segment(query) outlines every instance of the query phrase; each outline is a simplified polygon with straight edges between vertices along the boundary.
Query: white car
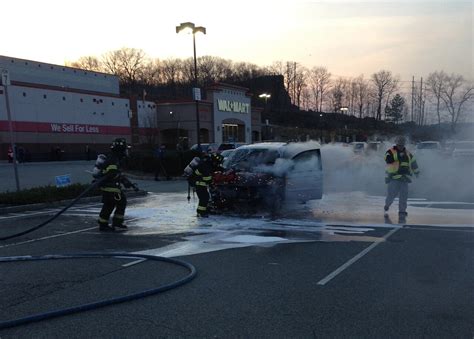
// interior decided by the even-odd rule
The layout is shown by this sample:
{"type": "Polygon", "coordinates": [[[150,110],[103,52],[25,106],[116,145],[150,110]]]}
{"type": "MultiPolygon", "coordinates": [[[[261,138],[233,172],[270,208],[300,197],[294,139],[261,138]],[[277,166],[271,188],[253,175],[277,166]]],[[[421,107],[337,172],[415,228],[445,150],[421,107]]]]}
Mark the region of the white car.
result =
{"type": "MultiPolygon", "coordinates": [[[[219,145],[215,143],[202,143],[200,144],[201,148],[201,151],[204,152],[209,153],[213,153],[218,151],[219,145]]],[[[194,151],[197,151],[198,149],[198,144],[194,144],[190,149],[194,151]]]]}
{"type": "Polygon", "coordinates": [[[454,148],[452,152],[452,156],[455,158],[467,158],[474,159],[474,141],[458,141],[454,143],[454,148]]]}
{"type": "Polygon", "coordinates": [[[363,153],[367,148],[367,143],[365,142],[351,142],[350,144],[354,153],[363,153]]]}
{"type": "Polygon", "coordinates": [[[269,207],[272,213],[279,210],[283,201],[290,201],[305,202],[312,199],[321,199],[323,190],[322,183],[322,168],[320,146],[318,142],[293,143],[267,142],[238,147],[231,155],[226,164],[227,172],[218,178],[214,177],[214,201],[218,204],[225,201],[226,207],[242,202],[252,207],[261,203],[269,207]]]}
{"type": "Polygon", "coordinates": [[[436,141],[422,141],[424,142],[419,142],[416,146],[416,150],[419,151],[427,151],[425,150],[434,151],[441,151],[442,149],[440,142],[436,141]]]}

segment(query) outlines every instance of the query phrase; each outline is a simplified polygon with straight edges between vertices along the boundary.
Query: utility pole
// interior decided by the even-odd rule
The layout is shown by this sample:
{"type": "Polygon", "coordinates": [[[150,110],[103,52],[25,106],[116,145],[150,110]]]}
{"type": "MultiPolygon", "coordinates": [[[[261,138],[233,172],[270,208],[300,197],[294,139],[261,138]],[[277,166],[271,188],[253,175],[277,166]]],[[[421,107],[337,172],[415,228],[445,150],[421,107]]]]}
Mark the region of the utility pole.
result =
{"type": "Polygon", "coordinates": [[[5,98],[7,114],[9,126],[10,146],[13,152],[13,162],[16,185],[17,191],[20,191],[20,187],[19,180],[17,164],[16,151],[16,145],[14,141],[13,126],[11,119],[11,113],[9,100],[8,87],[10,84],[10,79],[8,70],[4,69],[0,71],[1,79],[0,83],[3,85],[5,92],[5,98]]]}
{"type": "Polygon", "coordinates": [[[299,104],[296,99],[296,62],[294,62],[293,77],[293,92],[294,104],[297,104],[299,107],[299,104]]]}
{"type": "Polygon", "coordinates": [[[412,80],[412,84],[411,101],[411,120],[413,123],[414,119],[414,100],[415,82],[415,78],[413,75],[412,80]]]}
{"type": "Polygon", "coordinates": [[[423,79],[421,76],[420,85],[419,103],[419,125],[422,126],[423,124],[423,109],[422,111],[423,103],[423,79]]]}

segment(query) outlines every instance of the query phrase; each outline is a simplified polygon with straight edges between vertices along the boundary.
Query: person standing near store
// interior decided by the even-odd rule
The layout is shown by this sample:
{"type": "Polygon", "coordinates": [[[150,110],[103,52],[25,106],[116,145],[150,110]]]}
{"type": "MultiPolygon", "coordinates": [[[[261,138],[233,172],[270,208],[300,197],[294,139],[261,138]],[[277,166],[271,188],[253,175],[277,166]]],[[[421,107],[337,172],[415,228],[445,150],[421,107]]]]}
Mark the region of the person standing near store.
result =
{"type": "Polygon", "coordinates": [[[164,167],[164,162],[166,149],[165,145],[161,145],[155,149],[155,151],[154,155],[157,160],[155,166],[155,176],[154,180],[157,181],[159,180],[159,176],[160,172],[163,176],[165,176],[168,181],[169,177],[164,167]]]}
{"type": "Polygon", "coordinates": [[[13,153],[13,151],[11,147],[9,147],[7,153],[8,161],[9,163],[13,163],[14,158],[13,153]]]}
{"type": "Polygon", "coordinates": [[[386,177],[385,181],[387,185],[387,194],[384,209],[384,216],[388,218],[388,211],[395,198],[399,196],[399,217],[403,219],[407,216],[408,183],[411,183],[411,178],[413,174],[418,178],[419,172],[418,165],[414,156],[405,148],[406,142],[406,138],[403,136],[398,136],[395,140],[395,145],[385,152],[386,172],[386,177]]]}

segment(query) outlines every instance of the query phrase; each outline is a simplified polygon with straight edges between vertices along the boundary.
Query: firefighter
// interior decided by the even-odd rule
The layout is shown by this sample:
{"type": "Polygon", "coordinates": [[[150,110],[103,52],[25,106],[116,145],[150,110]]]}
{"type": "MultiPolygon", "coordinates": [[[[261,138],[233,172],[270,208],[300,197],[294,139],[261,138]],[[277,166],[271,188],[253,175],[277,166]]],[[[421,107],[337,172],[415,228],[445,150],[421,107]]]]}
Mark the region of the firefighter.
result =
{"type": "Polygon", "coordinates": [[[218,153],[212,153],[210,156],[212,168],[212,172],[223,172],[224,170],[223,165],[222,167],[223,161],[224,159],[222,155],[218,153]]]}
{"type": "Polygon", "coordinates": [[[200,160],[193,173],[195,180],[194,182],[197,195],[199,200],[197,210],[197,217],[208,217],[209,215],[208,206],[210,198],[208,188],[212,181],[212,163],[211,158],[208,154],[204,153],[201,156],[200,160]]]}
{"type": "Polygon", "coordinates": [[[99,215],[98,224],[99,222],[99,230],[104,232],[113,231],[116,229],[126,230],[127,226],[124,223],[124,218],[127,201],[126,196],[122,189],[122,185],[128,188],[133,187],[136,191],[138,188],[122,175],[120,169],[123,161],[127,155],[127,151],[130,147],[124,138],[118,138],[113,141],[110,154],[106,156],[102,154],[98,156],[94,173],[95,178],[107,177],[100,183],[100,189],[102,192],[102,201],[103,205],[99,215]],[[113,211],[112,226],[109,225],[109,218],[113,211]]]}
{"type": "Polygon", "coordinates": [[[210,200],[208,207],[208,213],[213,214],[217,213],[222,206],[222,199],[219,194],[214,185],[215,179],[221,178],[224,174],[225,170],[223,166],[223,156],[218,153],[211,153],[210,156],[211,168],[211,172],[212,180],[209,186],[210,200]]]}
{"type": "Polygon", "coordinates": [[[406,138],[402,136],[398,136],[395,140],[395,145],[385,153],[386,171],[386,177],[385,181],[387,185],[387,194],[384,209],[384,216],[388,218],[388,212],[390,205],[394,202],[395,197],[399,196],[399,217],[404,219],[407,215],[408,184],[411,183],[411,176],[414,174],[417,178],[419,174],[419,169],[415,157],[405,148],[406,138]]]}

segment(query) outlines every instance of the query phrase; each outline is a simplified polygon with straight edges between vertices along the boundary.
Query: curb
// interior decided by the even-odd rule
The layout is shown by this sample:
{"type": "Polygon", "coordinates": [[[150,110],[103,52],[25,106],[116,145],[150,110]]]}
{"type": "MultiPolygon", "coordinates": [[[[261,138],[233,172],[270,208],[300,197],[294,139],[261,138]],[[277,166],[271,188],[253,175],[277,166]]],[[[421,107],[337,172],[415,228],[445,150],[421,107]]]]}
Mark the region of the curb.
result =
{"type": "MultiPolygon", "coordinates": [[[[43,203],[20,205],[4,207],[0,207],[0,215],[4,214],[20,212],[29,211],[39,210],[47,208],[65,206],[75,199],[68,199],[70,200],[65,200],[47,203],[43,203]]],[[[92,197],[85,197],[79,200],[78,203],[91,202],[101,202],[102,196],[94,196],[92,197]]],[[[126,192],[127,197],[144,196],[148,194],[146,191],[142,191],[134,192],[126,192]]]]}
{"type": "MultiPolygon", "coordinates": [[[[140,180],[145,180],[154,181],[154,176],[148,175],[150,176],[145,175],[141,175],[124,172],[124,175],[127,177],[131,179],[140,180]]],[[[170,179],[166,179],[166,177],[164,177],[160,176],[158,181],[179,181],[186,180],[186,178],[184,177],[170,177],[170,179]]]]}

